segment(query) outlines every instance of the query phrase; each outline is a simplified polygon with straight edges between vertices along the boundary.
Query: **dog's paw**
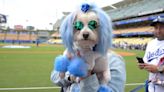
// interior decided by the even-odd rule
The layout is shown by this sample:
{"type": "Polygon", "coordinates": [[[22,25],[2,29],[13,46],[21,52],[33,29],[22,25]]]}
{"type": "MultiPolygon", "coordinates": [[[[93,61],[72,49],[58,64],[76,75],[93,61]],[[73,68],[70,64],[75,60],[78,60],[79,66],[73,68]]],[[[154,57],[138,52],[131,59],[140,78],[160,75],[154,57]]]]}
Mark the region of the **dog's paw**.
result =
{"type": "Polygon", "coordinates": [[[78,57],[73,57],[69,66],[68,65],[68,70],[70,73],[71,74],[74,76],[79,77],[86,77],[88,72],[88,66],[82,58],[78,57]]]}
{"type": "Polygon", "coordinates": [[[98,92],[112,92],[112,89],[106,85],[100,85],[100,88],[99,86],[98,92]]]}
{"type": "Polygon", "coordinates": [[[63,55],[60,55],[55,58],[54,66],[56,71],[62,72],[66,72],[67,70],[68,65],[69,66],[70,61],[67,57],[63,55]]]}

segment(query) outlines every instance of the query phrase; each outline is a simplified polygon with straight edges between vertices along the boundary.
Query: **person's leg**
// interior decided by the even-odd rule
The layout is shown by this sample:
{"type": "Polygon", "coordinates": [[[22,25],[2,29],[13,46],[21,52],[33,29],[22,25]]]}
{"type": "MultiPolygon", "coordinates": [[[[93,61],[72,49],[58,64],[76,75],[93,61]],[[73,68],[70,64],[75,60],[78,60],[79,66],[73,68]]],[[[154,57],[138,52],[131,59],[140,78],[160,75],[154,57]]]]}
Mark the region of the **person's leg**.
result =
{"type": "Polygon", "coordinates": [[[145,82],[145,92],[148,92],[148,85],[149,81],[147,79],[145,82]]]}

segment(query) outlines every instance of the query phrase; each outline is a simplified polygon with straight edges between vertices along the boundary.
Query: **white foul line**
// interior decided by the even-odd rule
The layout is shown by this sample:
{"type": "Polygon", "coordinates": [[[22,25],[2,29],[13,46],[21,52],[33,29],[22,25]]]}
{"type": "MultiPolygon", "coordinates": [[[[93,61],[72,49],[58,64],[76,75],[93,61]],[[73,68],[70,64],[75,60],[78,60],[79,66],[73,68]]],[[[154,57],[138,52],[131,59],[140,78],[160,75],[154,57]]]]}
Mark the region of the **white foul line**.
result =
{"type": "MultiPolygon", "coordinates": [[[[24,90],[37,89],[57,89],[61,87],[23,87],[25,88],[21,87],[23,88],[0,88],[0,92],[2,90],[24,90]]],[[[124,85],[128,86],[132,86],[139,85],[143,85],[145,83],[128,83],[124,85]]]]}
{"type": "Polygon", "coordinates": [[[141,85],[144,85],[144,83],[128,83],[124,85],[129,86],[141,85]]]}
{"type": "Polygon", "coordinates": [[[56,89],[61,87],[27,87],[25,88],[0,88],[0,90],[21,90],[34,89],[56,89]]]}

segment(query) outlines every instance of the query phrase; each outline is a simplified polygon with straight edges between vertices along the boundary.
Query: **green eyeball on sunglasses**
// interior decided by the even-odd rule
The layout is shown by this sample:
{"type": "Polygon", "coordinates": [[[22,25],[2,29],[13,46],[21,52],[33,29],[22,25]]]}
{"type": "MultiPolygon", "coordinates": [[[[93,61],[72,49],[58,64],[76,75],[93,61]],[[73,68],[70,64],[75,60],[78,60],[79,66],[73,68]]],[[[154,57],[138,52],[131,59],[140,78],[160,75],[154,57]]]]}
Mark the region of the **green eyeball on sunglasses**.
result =
{"type": "Polygon", "coordinates": [[[84,24],[80,21],[76,21],[74,24],[74,29],[78,30],[82,30],[82,29],[84,26],[84,24]]]}
{"type": "Polygon", "coordinates": [[[95,20],[91,20],[90,22],[89,20],[88,27],[92,30],[93,30],[97,28],[97,22],[95,20]]]}

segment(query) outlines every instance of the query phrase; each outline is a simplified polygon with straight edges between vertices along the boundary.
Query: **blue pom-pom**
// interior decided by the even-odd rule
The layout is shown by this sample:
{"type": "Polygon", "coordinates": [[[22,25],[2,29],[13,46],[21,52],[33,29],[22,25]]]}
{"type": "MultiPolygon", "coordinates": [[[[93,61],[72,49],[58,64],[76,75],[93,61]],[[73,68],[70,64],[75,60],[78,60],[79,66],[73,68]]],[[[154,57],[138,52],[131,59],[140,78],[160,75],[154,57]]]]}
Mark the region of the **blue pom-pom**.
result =
{"type": "Polygon", "coordinates": [[[55,61],[55,65],[53,66],[55,66],[55,70],[61,72],[66,72],[67,70],[68,65],[69,66],[70,61],[67,57],[63,55],[60,55],[56,57],[55,61]]]}
{"type": "Polygon", "coordinates": [[[99,86],[98,92],[112,92],[112,89],[106,85],[100,85],[100,88],[99,86]]]}
{"type": "Polygon", "coordinates": [[[68,65],[68,70],[70,73],[71,74],[78,77],[86,77],[88,72],[88,66],[82,58],[78,57],[74,57],[74,59],[73,57],[69,66],[68,65]]]}

